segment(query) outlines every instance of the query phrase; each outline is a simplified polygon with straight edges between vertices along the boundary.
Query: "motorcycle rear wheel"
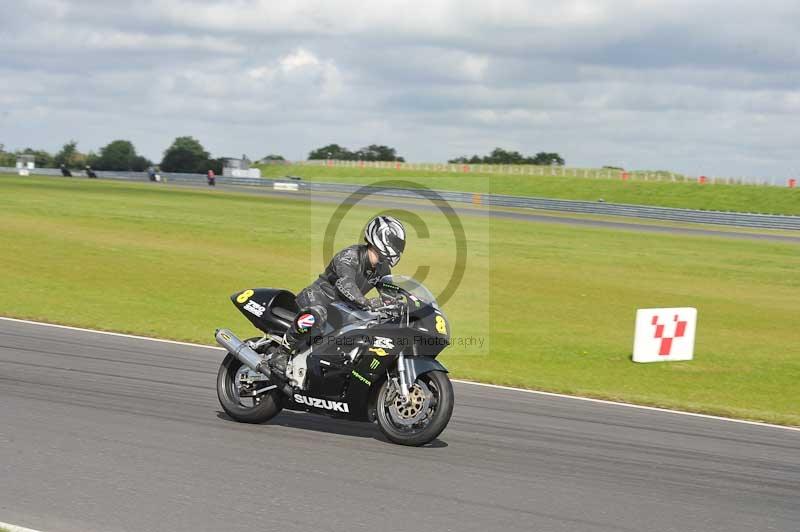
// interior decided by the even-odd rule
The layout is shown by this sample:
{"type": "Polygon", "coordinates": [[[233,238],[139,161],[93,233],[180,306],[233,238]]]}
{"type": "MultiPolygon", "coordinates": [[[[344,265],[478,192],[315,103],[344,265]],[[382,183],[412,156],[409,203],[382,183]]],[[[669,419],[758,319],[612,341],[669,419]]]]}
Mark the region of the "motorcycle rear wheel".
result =
{"type": "Polygon", "coordinates": [[[415,446],[425,445],[435,439],[446,427],[451,417],[454,404],[454,394],[452,385],[446,373],[441,371],[432,371],[419,376],[412,387],[412,391],[418,396],[429,395],[429,400],[422,402],[425,412],[415,412],[412,408],[408,410],[392,408],[393,398],[393,386],[389,380],[384,381],[379,391],[377,401],[377,419],[380,430],[391,441],[400,445],[415,446]],[[410,419],[403,419],[404,413],[410,419]],[[419,422],[414,420],[419,416],[419,422]]]}
{"type": "Polygon", "coordinates": [[[284,395],[276,388],[258,395],[258,400],[247,399],[250,405],[243,403],[244,399],[239,397],[237,375],[244,365],[229,352],[219,367],[217,379],[217,393],[220,404],[225,412],[236,421],[246,423],[264,423],[278,414],[283,408],[284,395]]]}

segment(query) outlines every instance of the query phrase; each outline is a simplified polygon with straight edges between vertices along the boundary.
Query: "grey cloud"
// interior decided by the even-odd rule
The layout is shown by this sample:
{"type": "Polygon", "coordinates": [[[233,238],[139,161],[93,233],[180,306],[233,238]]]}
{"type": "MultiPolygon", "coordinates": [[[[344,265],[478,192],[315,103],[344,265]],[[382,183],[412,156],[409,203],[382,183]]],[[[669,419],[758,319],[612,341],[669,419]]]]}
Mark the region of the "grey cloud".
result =
{"type": "Polygon", "coordinates": [[[338,142],[358,147],[372,142],[390,143],[409,159],[438,160],[464,153],[484,152],[498,145],[529,151],[544,149],[562,152],[570,164],[589,166],[616,163],[633,167],[670,168],[691,173],[796,175],[800,164],[792,140],[800,137],[795,118],[800,110],[800,41],[797,37],[800,5],[795,2],[686,1],[656,2],[589,1],[541,2],[406,1],[356,2],[193,1],[167,0],[144,2],[43,0],[16,2],[0,1],[6,20],[0,32],[0,79],[15,81],[0,86],[0,141],[13,148],[31,145],[55,149],[71,137],[81,141],[81,149],[95,149],[115,138],[130,138],[145,154],[156,159],[177,134],[194,134],[215,154],[279,152],[301,158],[316,144],[338,142]]]}

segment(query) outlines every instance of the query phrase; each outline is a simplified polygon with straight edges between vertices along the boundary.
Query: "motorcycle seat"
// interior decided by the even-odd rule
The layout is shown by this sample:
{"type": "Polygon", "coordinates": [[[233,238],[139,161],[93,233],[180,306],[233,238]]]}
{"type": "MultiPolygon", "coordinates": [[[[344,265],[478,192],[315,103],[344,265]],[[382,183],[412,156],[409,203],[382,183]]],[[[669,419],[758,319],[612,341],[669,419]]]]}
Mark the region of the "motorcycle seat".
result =
{"type": "Polygon", "coordinates": [[[296,312],[280,307],[271,307],[271,312],[277,316],[287,321],[291,322],[295,319],[296,312]]]}

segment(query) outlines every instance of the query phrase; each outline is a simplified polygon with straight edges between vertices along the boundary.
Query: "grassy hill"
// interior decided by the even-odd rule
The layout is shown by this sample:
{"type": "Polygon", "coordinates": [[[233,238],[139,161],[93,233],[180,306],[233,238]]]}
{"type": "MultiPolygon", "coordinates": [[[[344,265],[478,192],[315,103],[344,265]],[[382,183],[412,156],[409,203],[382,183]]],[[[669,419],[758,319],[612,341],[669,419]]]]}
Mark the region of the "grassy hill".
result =
{"type": "MultiPolygon", "coordinates": [[[[696,182],[641,180],[636,179],[626,180],[604,177],[609,174],[618,177],[619,171],[586,170],[587,174],[598,177],[547,176],[488,173],[426,172],[415,170],[398,170],[391,168],[352,168],[294,164],[290,165],[260,165],[264,177],[298,176],[311,181],[364,184],[372,184],[384,179],[396,179],[408,181],[410,186],[425,186],[433,189],[594,201],[602,199],[607,202],[696,209],[795,215],[800,215],[800,188],[729,184],[700,184],[696,182]]],[[[576,172],[582,176],[583,169],[576,172]]]]}

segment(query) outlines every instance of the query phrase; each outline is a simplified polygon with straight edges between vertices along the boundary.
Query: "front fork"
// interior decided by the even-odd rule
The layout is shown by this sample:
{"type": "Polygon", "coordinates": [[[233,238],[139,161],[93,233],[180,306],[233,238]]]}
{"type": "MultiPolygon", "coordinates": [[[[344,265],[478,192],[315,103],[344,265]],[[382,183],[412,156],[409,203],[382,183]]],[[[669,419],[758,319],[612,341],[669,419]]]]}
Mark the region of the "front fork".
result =
{"type": "Polygon", "coordinates": [[[398,356],[397,360],[398,370],[398,381],[397,386],[400,390],[400,394],[405,404],[408,404],[410,400],[410,394],[409,385],[407,378],[404,356],[403,352],[401,351],[398,356]]]}

